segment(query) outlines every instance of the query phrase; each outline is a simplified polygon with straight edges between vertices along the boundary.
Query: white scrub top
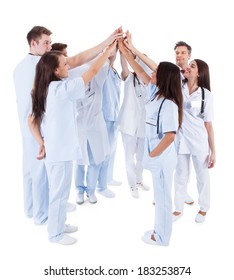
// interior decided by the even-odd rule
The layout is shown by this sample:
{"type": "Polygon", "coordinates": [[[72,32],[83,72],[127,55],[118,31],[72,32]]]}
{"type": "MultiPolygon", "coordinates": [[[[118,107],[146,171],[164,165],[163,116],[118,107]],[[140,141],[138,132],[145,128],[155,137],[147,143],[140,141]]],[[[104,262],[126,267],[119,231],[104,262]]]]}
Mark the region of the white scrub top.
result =
{"type": "MultiPolygon", "coordinates": [[[[109,67],[109,63],[105,63],[105,64],[102,68],[95,76],[86,88],[85,98],[81,100],[77,100],[76,105],[77,116],[76,117],[79,138],[80,144],[82,151],[82,159],[77,161],[78,164],[86,165],[89,164],[88,145],[89,144],[93,157],[95,164],[98,164],[105,160],[106,156],[110,154],[110,147],[107,129],[103,114],[102,107],[102,91],[103,85],[107,76],[107,72],[109,67]]],[[[77,69],[77,71],[84,71],[87,69],[87,65],[81,69],[77,69]]],[[[74,69],[72,75],[74,75],[75,71],[74,69]]]]}
{"type": "Polygon", "coordinates": [[[113,122],[117,121],[118,113],[119,115],[120,103],[120,90],[121,80],[116,70],[111,67],[109,67],[107,77],[103,86],[103,94],[102,107],[105,121],[113,121],[113,122]]]}
{"type": "Polygon", "coordinates": [[[28,140],[30,139],[34,139],[29,129],[28,124],[28,116],[31,112],[32,104],[31,93],[33,86],[34,79],[36,66],[41,57],[42,56],[38,56],[27,54],[25,58],[17,65],[14,71],[14,82],[16,94],[17,107],[20,124],[21,132],[23,137],[28,140]]]}
{"type": "Polygon", "coordinates": [[[121,108],[119,113],[118,122],[119,130],[123,133],[133,136],[141,137],[145,137],[145,103],[146,91],[146,87],[140,80],[140,85],[136,79],[135,88],[133,83],[134,77],[133,73],[129,72],[128,76],[124,83],[124,97],[121,108]]]}
{"type": "Polygon", "coordinates": [[[74,79],[68,79],[60,81],[54,81],[49,84],[46,106],[46,111],[43,119],[42,126],[44,134],[44,139],[46,151],[46,161],[69,161],[81,158],[81,151],[78,139],[76,116],[76,103],[77,99],[83,98],[85,94],[85,88],[83,79],[81,77],[74,79]]]}
{"type": "MultiPolygon", "coordinates": [[[[157,97],[147,102],[146,107],[146,139],[145,144],[146,142],[145,149],[147,154],[154,150],[164,137],[166,132],[177,132],[179,124],[178,121],[178,106],[172,101],[166,98],[162,105],[159,116],[159,122],[158,135],[157,132],[157,123],[159,108],[164,98],[158,98],[157,97]]],[[[175,149],[175,140],[172,144],[157,157],[154,159],[161,159],[166,156],[168,152],[171,148],[175,149]]],[[[148,87],[152,87],[150,83],[148,87]]]]}
{"type": "Polygon", "coordinates": [[[180,129],[177,137],[178,147],[178,153],[181,154],[204,155],[209,154],[209,150],[208,135],[207,131],[204,125],[204,122],[212,122],[214,117],[213,104],[213,97],[212,93],[208,90],[204,88],[205,97],[204,108],[204,112],[203,117],[200,116],[202,97],[202,90],[200,87],[194,92],[190,96],[187,85],[186,83],[182,88],[183,94],[183,116],[182,125],[180,129]]]}

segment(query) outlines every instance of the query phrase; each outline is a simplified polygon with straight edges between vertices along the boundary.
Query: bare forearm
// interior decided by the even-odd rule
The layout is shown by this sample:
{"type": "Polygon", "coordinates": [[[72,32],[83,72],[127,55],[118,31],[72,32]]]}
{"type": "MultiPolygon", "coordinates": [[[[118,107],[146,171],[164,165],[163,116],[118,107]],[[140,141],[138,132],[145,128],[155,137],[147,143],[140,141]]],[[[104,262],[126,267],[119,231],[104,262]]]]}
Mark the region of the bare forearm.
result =
{"type": "Polygon", "coordinates": [[[29,114],[28,121],[28,125],[33,136],[38,143],[40,147],[42,144],[43,146],[44,142],[43,137],[42,137],[39,124],[35,124],[33,121],[33,117],[30,115],[29,114]]]}
{"type": "Polygon", "coordinates": [[[70,67],[72,68],[83,65],[84,64],[90,61],[96,57],[97,55],[101,53],[106,46],[102,43],[94,47],[77,54],[77,55],[70,57],[67,58],[67,61],[70,67]]]}
{"type": "Polygon", "coordinates": [[[121,28],[118,28],[108,37],[102,42],[94,47],[91,48],[77,54],[77,55],[70,57],[67,58],[68,63],[71,69],[72,68],[85,64],[93,59],[104,50],[107,46],[111,44],[116,40],[122,38],[122,34],[121,28]]]}
{"type": "Polygon", "coordinates": [[[205,126],[207,130],[208,136],[208,140],[211,153],[215,153],[215,145],[214,136],[214,132],[213,128],[212,123],[205,123],[205,126]]]}
{"type": "Polygon", "coordinates": [[[144,70],[135,60],[129,52],[125,52],[124,55],[126,58],[128,62],[139,78],[147,85],[148,85],[151,79],[150,75],[149,77],[148,75],[144,70]]]}
{"type": "Polygon", "coordinates": [[[84,82],[86,86],[89,82],[98,72],[103,66],[104,64],[107,60],[110,54],[111,50],[111,49],[109,46],[100,57],[97,59],[95,61],[90,67],[88,71],[85,72],[82,76],[84,82]]]}
{"type": "Polygon", "coordinates": [[[134,47],[133,46],[133,50],[132,50],[135,55],[142,61],[153,71],[155,71],[156,70],[158,66],[157,63],[156,63],[151,59],[149,57],[142,53],[134,47]]]}
{"type": "Polygon", "coordinates": [[[124,80],[128,77],[129,73],[128,63],[127,63],[126,59],[123,54],[120,53],[120,60],[122,69],[121,76],[122,80],[126,81],[124,80]]]}
{"type": "Polygon", "coordinates": [[[164,137],[161,141],[157,146],[156,148],[151,151],[149,155],[151,156],[149,157],[155,157],[160,155],[163,151],[167,149],[174,140],[175,138],[175,133],[173,132],[168,132],[170,133],[166,133],[164,137]]]}

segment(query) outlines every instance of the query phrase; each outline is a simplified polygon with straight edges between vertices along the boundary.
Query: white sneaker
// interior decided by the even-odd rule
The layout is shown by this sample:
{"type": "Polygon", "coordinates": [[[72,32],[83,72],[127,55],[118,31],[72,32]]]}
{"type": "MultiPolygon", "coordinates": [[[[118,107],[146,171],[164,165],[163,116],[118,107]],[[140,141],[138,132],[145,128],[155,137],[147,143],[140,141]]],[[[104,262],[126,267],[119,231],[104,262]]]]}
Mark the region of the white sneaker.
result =
{"type": "Polygon", "coordinates": [[[78,227],[77,226],[73,226],[69,224],[65,224],[64,234],[65,233],[73,233],[77,231],[78,231],[78,227]]]}
{"type": "Polygon", "coordinates": [[[72,212],[76,210],[76,205],[72,203],[68,202],[67,203],[67,212],[72,212]]]}
{"type": "Polygon", "coordinates": [[[153,231],[148,231],[142,236],[141,240],[145,243],[149,244],[150,245],[158,245],[158,244],[155,240],[151,239],[151,235],[153,234],[153,231]]]}
{"type": "Polygon", "coordinates": [[[130,187],[130,191],[132,196],[135,198],[139,198],[139,194],[137,186],[133,186],[135,187],[130,187]]]}
{"type": "Polygon", "coordinates": [[[77,239],[68,235],[64,234],[62,238],[63,239],[61,239],[55,243],[57,243],[63,245],[71,245],[77,242],[77,239]]]}
{"type": "Polygon", "coordinates": [[[116,197],[115,196],[114,192],[113,192],[110,190],[106,188],[107,189],[101,190],[97,190],[97,192],[105,197],[110,198],[116,197]]]}
{"type": "Polygon", "coordinates": [[[108,184],[109,185],[115,186],[119,186],[123,183],[120,181],[119,181],[112,179],[114,180],[109,181],[108,184]]]}
{"type": "Polygon", "coordinates": [[[76,203],[80,205],[84,203],[84,193],[78,193],[76,199],[76,203]]]}
{"type": "Polygon", "coordinates": [[[203,214],[198,213],[195,218],[195,222],[199,223],[203,223],[205,221],[206,215],[201,215],[203,214]]]}
{"type": "Polygon", "coordinates": [[[150,187],[146,184],[142,182],[136,184],[138,188],[142,188],[141,189],[146,191],[150,190],[150,187]]]}
{"type": "Polygon", "coordinates": [[[189,205],[193,205],[194,203],[194,199],[193,201],[192,197],[190,197],[187,193],[186,198],[184,201],[185,204],[189,205]]]}
{"type": "Polygon", "coordinates": [[[97,203],[97,199],[95,195],[96,194],[92,194],[88,196],[88,198],[89,202],[93,204],[97,203]]]}

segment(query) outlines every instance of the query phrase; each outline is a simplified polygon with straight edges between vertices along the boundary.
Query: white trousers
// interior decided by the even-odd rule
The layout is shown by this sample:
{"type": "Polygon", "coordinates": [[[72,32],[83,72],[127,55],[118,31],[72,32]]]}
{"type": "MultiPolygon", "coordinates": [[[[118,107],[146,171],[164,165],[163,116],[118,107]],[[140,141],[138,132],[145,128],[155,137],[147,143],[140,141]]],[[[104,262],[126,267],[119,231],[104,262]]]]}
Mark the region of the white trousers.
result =
{"type": "Polygon", "coordinates": [[[184,202],[186,198],[187,192],[187,185],[189,181],[191,166],[191,158],[193,163],[196,174],[197,188],[199,196],[198,201],[199,206],[201,211],[207,212],[210,207],[210,182],[208,166],[208,160],[209,156],[207,155],[200,157],[188,154],[179,154],[174,178],[175,198],[174,200],[175,204],[175,211],[182,212],[184,207],[184,202]]]}
{"type": "Polygon", "coordinates": [[[49,200],[48,223],[48,228],[49,240],[52,242],[57,242],[62,238],[64,234],[65,224],[67,212],[67,202],[69,197],[71,185],[73,165],[72,161],[67,161],[63,162],[49,162],[51,163],[46,162],[46,167],[48,176],[49,184],[49,200]]]}
{"type": "Polygon", "coordinates": [[[125,156],[125,163],[128,182],[128,183],[130,187],[135,186],[137,182],[142,182],[143,179],[142,175],[143,171],[142,163],[144,152],[144,146],[145,138],[143,137],[132,136],[124,133],[122,133],[122,138],[125,156]]]}

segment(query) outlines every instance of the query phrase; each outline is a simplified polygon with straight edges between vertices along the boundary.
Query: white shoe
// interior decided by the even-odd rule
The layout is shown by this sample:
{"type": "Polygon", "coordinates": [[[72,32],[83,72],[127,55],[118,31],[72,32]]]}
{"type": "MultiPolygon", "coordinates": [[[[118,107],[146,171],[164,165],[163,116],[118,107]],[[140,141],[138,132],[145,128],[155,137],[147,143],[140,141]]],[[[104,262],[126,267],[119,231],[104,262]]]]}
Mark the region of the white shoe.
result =
{"type": "Polygon", "coordinates": [[[180,214],[176,215],[172,214],[172,221],[175,222],[176,221],[183,216],[183,214],[181,211],[180,214]]]}
{"type": "Polygon", "coordinates": [[[133,186],[135,187],[130,187],[130,191],[132,196],[135,198],[139,198],[139,194],[137,186],[133,186]]]}
{"type": "Polygon", "coordinates": [[[76,210],[76,205],[72,203],[68,202],[67,203],[67,212],[72,212],[76,210]]]}
{"type": "Polygon", "coordinates": [[[113,192],[110,190],[106,188],[107,189],[101,190],[97,190],[97,192],[105,197],[110,198],[116,197],[115,196],[114,192],[113,192]]]}
{"type": "Polygon", "coordinates": [[[193,205],[194,203],[194,199],[193,201],[192,197],[190,197],[187,193],[186,198],[184,201],[185,204],[189,205],[193,205]]]}
{"type": "Polygon", "coordinates": [[[151,235],[153,234],[153,231],[148,231],[142,236],[141,240],[142,238],[142,241],[148,244],[153,245],[158,245],[158,244],[155,240],[151,239],[151,235]]]}
{"type": "Polygon", "coordinates": [[[199,223],[203,223],[205,221],[206,215],[201,215],[203,214],[198,213],[195,218],[195,222],[199,223]]]}
{"type": "Polygon", "coordinates": [[[71,245],[77,242],[77,239],[68,235],[64,234],[62,238],[63,239],[61,239],[55,243],[57,243],[63,245],[71,245]]]}
{"type": "Polygon", "coordinates": [[[96,194],[92,194],[88,196],[88,198],[89,202],[93,204],[97,203],[97,199],[95,195],[96,194]]]}
{"type": "Polygon", "coordinates": [[[84,203],[84,193],[78,193],[76,199],[76,203],[80,205],[84,203]]]}
{"type": "Polygon", "coordinates": [[[120,181],[119,181],[112,179],[114,180],[109,181],[108,184],[109,185],[115,186],[119,186],[123,183],[120,181]]]}
{"type": "Polygon", "coordinates": [[[142,188],[141,189],[146,191],[150,190],[150,187],[144,183],[142,182],[136,184],[138,188],[142,188]]]}
{"type": "Polygon", "coordinates": [[[64,234],[65,233],[73,233],[77,231],[78,231],[78,227],[77,226],[73,226],[69,224],[65,224],[64,234]]]}

